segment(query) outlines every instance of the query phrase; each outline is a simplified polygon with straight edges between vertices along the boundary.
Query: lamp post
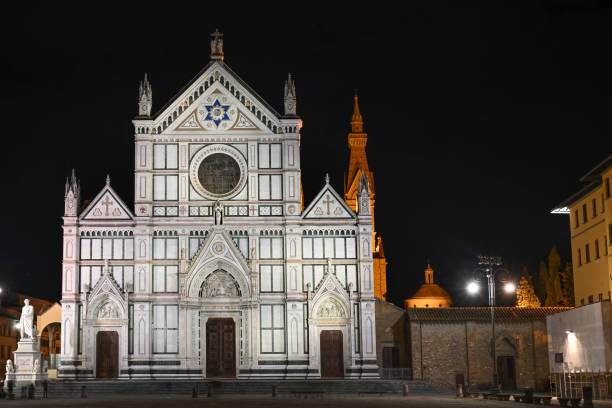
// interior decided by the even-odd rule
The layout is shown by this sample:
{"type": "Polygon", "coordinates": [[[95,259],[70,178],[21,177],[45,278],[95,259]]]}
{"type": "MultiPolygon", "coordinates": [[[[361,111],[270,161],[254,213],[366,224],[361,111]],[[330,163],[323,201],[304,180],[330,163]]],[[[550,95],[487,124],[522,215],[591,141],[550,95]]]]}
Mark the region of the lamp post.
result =
{"type": "MultiPolygon", "coordinates": [[[[495,284],[495,276],[500,271],[507,271],[499,266],[503,265],[501,257],[485,256],[479,256],[478,264],[483,266],[485,274],[487,278],[490,313],[491,324],[490,343],[490,350],[492,362],[493,374],[493,385],[496,389],[498,386],[497,365],[495,347],[495,317],[494,313],[495,301],[495,293],[496,289],[495,284]]],[[[468,293],[475,294],[479,288],[477,282],[472,282],[467,286],[468,293]]],[[[504,288],[506,292],[510,293],[515,291],[515,286],[511,283],[507,283],[504,288]]]]}

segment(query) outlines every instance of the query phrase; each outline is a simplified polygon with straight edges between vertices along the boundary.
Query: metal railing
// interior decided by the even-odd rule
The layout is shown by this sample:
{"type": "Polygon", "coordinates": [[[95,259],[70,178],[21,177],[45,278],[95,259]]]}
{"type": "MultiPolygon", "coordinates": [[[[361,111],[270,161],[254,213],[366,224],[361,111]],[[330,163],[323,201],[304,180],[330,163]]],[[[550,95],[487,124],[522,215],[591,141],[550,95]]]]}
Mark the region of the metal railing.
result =
{"type": "Polygon", "coordinates": [[[583,387],[591,387],[593,392],[593,399],[602,400],[612,399],[612,372],[598,372],[594,373],[572,372],[567,372],[563,373],[553,373],[550,375],[551,389],[551,395],[556,397],[567,398],[582,398],[583,387]]]}
{"type": "Polygon", "coordinates": [[[412,368],[382,368],[382,378],[389,379],[399,379],[412,380],[412,368]]]}

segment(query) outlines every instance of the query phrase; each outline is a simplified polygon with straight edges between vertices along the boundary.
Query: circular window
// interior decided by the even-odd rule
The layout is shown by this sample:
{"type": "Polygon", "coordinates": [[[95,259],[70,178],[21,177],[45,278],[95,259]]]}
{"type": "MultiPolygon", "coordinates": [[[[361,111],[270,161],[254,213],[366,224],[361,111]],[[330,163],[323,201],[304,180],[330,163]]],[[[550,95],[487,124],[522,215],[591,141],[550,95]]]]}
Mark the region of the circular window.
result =
{"type": "Polygon", "coordinates": [[[239,165],[233,158],[226,154],[220,153],[215,153],[206,157],[201,163],[198,169],[198,179],[204,189],[214,194],[221,195],[226,194],[233,190],[239,183],[241,174],[239,165]]]}

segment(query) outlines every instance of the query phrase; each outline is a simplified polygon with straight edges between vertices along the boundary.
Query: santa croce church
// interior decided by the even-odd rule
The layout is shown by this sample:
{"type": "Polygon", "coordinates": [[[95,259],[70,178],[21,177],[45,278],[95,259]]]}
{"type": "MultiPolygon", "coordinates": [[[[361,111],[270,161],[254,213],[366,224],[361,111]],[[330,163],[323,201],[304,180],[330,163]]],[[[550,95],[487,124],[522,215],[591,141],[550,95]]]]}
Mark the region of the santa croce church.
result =
{"type": "Polygon", "coordinates": [[[283,114],[279,114],[232,71],[224,61],[222,34],[215,32],[211,40],[211,60],[178,95],[156,113],[152,114],[152,88],[146,76],[139,86],[138,115],[132,122],[135,130],[134,178],[134,206],[128,206],[112,187],[110,177],[96,197],[83,205],[79,183],[74,172],[66,184],[63,236],[61,357],[59,379],[117,378],[122,379],[181,378],[358,378],[379,377],[376,350],[375,299],[386,297],[386,261],[374,228],[374,186],[365,151],[367,139],[356,97],[348,141],[350,157],[342,195],[326,179],[310,204],[303,203],[300,161],[300,131],[302,123],[296,112],[296,91],[291,75],[284,84],[283,114]]]}

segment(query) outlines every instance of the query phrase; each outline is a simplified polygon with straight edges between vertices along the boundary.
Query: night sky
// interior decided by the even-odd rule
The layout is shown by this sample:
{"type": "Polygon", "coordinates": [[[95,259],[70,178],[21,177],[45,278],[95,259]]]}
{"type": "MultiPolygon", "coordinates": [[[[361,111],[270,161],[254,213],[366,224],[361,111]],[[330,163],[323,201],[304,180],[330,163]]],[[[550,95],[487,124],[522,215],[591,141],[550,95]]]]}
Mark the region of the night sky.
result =
{"type": "Polygon", "coordinates": [[[92,199],[104,185],[105,175],[110,172],[113,186],[127,203],[133,202],[133,129],[130,121],[137,113],[137,85],[147,71],[153,88],[153,112],[165,104],[209,62],[209,35],[217,26],[224,35],[225,62],[281,113],[283,84],[289,71],[296,81],[298,114],[302,117],[302,171],[305,205],[312,200],[329,172],[333,186],[342,194],[344,172],[348,163],[347,137],[355,87],[358,91],[368,139],[367,152],[376,187],[376,230],[381,233],[388,262],[388,297],[399,304],[424,281],[423,270],[430,259],[437,281],[450,292],[456,305],[487,303],[485,294],[469,300],[463,291],[480,254],[500,255],[517,277],[523,264],[533,273],[555,244],[564,262],[570,258],[568,217],[549,214],[550,209],[580,188],[579,178],[611,153],[612,65],[610,54],[612,7],[608,2],[574,1],[485,2],[410,1],[400,11],[381,1],[361,8],[357,2],[331,11],[326,4],[286,2],[279,10],[261,5],[248,9],[237,3],[174,2],[155,9],[152,1],[141,5],[93,9],[89,4],[69,7],[50,2],[6,17],[0,68],[2,111],[2,234],[0,238],[0,287],[54,300],[61,298],[61,221],[65,178],[75,167],[86,199],[92,199]]]}

